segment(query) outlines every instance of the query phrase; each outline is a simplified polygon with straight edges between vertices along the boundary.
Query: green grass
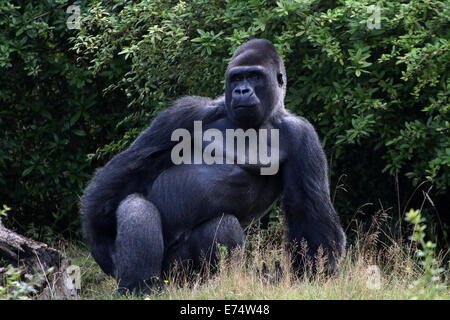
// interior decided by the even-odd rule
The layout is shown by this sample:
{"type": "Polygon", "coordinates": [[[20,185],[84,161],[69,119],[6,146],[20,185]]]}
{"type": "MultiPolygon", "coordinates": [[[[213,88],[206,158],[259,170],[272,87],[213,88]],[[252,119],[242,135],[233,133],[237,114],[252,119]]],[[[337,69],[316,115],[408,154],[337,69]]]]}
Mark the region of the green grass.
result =
{"type": "MultiPolygon", "coordinates": [[[[449,299],[450,295],[448,284],[448,268],[442,272],[431,282],[424,281],[425,273],[422,258],[418,258],[415,253],[420,249],[420,243],[397,240],[383,231],[380,223],[375,221],[368,230],[363,231],[359,228],[346,232],[352,234],[356,240],[349,246],[346,256],[341,263],[339,275],[331,279],[319,274],[314,280],[308,277],[296,278],[289,270],[289,261],[283,249],[283,235],[280,223],[268,231],[262,231],[255,228],[249,231],[246,246],[243,252],[234,252],[226,259],[221,260],[218,273],[209,277],[205,280],[195,279],[188,284],[182,285],[174,282],[173,277],[168,277],[165,289],[160,293],[141,297],[131,296],[120,297],[116,292],[115,280],[103,274],[85,247],[72,244],[65,247],[66,254],[72,259],[72,264],[80,266],[82,279],[80,295],[81,299],[225,299],[356,299],[449,299]],[[265,261],[270,270],[276,260],[280,261],[284,271],[282,276],[277,283],[271,283],[262,278],[257,271],[265,261]]],[[[443,254],[436,257],[436,269],[442,264],[443,254]]],[[[326,262],[319,260],[319,265],[326,262]]]]}

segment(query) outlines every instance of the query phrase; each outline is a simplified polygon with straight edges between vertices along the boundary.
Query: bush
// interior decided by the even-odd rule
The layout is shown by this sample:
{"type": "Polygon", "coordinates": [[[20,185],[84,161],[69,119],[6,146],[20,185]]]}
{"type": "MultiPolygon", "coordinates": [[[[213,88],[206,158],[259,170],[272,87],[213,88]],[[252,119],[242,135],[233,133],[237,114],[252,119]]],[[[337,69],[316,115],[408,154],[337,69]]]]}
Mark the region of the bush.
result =
{"type": "Polygon", "coordinates": [[[448,297],[448,288],[447,283],[444,278],[446,270],[440,265],[440,261],[436,260],[436,251],[435,253],[436,244],[430,241],[425,241],[425,229],[427,228],[426,221],[421,215],[420,211],[411,209],[406,215],[405,220],[414,226],[413,234],[410,238],[411,241],[415,242],[419,245],[415,253],[423,270],[423,276],[413,283],[417,293],[414,299],[441,299],[446,296],[448,297]]]}
{"type": "Polygon", "coordinates": [[[0,119],[1,132],[0,147],[0,199],[15,209],[12,221],[19,230],[35,238],[50,236],[55,232],[79,232],[78,198],[92,173],[92,167],[86,158],[86,153],[92,152],[111,139],[112,125],[121,119],[116,107],[122,112],[124,101],[100,95],[104,85],[102,75],[94,78],[89,70],[82,68],[76,61],[76,57],[70,50],[69,36],[76,34],[77,30],[69,30],[66,25],[68,1],[29,1],[9,0],[0,2],[0,98],[1,102],[0,119]]]}

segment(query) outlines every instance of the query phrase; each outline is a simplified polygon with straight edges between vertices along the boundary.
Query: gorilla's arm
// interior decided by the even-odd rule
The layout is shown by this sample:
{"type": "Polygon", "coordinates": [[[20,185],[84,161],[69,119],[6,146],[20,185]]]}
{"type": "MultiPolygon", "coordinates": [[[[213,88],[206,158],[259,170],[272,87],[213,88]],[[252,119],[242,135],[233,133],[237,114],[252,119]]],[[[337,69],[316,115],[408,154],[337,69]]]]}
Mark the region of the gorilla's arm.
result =
{"type": "Polygon", "coordinates": [[[319,247],[323,248],[327,258],[328,271],[334,272],[336,268],[336,258],[340,258],[344,252],[345,242],[345,237],[337,215],[332,205],[330,198],[326,158],[315,129],[306,119],[290,115],[284,121],[281,135],[285,141],[288,155],[286,163],[282,166],[283,186],[282,206],[286,216],[289,240],[295,244],[293,256],[294,268],[301,272],[304,265],[305,252],[313,264],[319,247]],[[302,252],[302,240],[306,241],[308,251],[302,252]]]}
{"type": "Polygon", "coordinates": [[[99,244],[104,240],[108,241],[115,236],[116,228],[115,211],[121,201],[128,195],[134,193],[142,193],[164,169],[171,165],[170,158],[170,150],[177,143],[171,140],[173,129],[182,128],[192,131],[193,121],[202,120],[204,124],[214,120],[224,111],[220,101],[213,101],[207,98],[197,97],[185,97],[176,101],[173,106],[165,110],[154,120],[149,128],[142,132],[129,148],[114,157],[102,168],[97,171],[90,184],[86,189],[81,200],[81,211],[84,223],[84,231],[89,242],[99,244]]]}

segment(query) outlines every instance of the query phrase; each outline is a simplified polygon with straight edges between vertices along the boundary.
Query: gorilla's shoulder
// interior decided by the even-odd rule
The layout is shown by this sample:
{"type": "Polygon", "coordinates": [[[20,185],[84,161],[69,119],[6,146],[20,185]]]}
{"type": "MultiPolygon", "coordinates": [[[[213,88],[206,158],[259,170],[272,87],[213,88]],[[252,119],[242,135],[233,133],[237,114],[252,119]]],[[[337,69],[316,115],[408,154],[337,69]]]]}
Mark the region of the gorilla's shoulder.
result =
{"type": "Polygon", "coordinates": [[[224,97],[222,96],[216,99],[212,99],[208,97],[198,96],[185,96],[174,101],[170,108],[177,109],[187,109],[210,108],[219,108],[224,106],[224,97]]]}
{"type": "Polygon", "coordinates": [[[212,116],[216,116],[223,113],[225,111],[223,98],[212,99],[207,97],[197,96],[186,96],[175,100],[168,108],[159,114],[158,118],[162,119],[167,118],[177,119],[175,120],[183,122],[194,120],[204,120],[212,116]]]}
{"type": "Polygon", "coordinates": [[[283,111],[280,115],[278,120],[281,126],[282,127],[292,132],[307,132],[312,131],[314,132],[315,130],[313,126],[306,118],[296,115],[292,113],[287,110],[283,110],[283,111]]]}
{"type": "Polygon", "coordinates": [[[143,131],[140,136],[145,137],[152,133],[157,134],[159,138],[162,134],[162,133],[171,134],[172,130],[179,128],[190,128],[193,124],[194,121],[203,121],[207,123],[224,115],[225,111],[223,99],[214,99],[198,96],[186,96],[176,100],[166,109],[159,114],[152,122],[149,128],[143,131]]]}
{"type": "Polygon", "coordinates": [[[208,97],[196,96],[185,96],[178,99],[173,102],[171,107],[174,108],[193,108],[211,105],[213,101],[212,99],[208,97]]]}

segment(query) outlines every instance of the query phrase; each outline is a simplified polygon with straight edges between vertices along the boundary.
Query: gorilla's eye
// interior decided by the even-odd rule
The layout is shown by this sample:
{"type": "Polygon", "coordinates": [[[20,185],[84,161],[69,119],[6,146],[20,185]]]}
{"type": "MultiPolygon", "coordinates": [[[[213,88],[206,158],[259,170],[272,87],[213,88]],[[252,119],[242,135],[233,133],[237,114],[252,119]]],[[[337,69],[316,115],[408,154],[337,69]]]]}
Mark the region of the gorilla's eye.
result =
{"type": "Polygon", "coordinates": [[[259,73],[255,72],[250,72],[248,75],[248,79],[254,80],[258,80],[260,77],[259,73]]]}
{"type": "Polygon", "coordinates": [[[236,74],[232,76],[231,79],[232,82],[238,82],[243,81],[243,76],[240,74],[236,74]]]}

